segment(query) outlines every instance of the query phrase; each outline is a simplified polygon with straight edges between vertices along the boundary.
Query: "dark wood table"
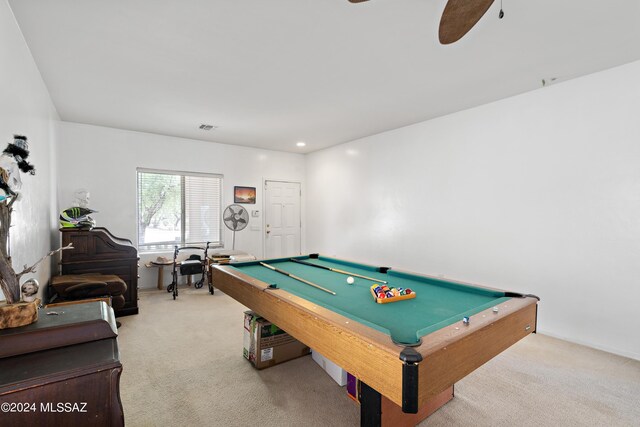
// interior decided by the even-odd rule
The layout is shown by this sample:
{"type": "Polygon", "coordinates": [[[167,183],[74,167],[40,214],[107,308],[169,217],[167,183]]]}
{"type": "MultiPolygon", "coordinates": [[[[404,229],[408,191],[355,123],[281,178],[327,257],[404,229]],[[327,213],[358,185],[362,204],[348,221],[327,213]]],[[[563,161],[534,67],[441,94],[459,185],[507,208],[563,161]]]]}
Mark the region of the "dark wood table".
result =
{"type": "Polygon", "coordinates": [[[0,343],[21,348],[25,353],[0,358],[0,426],[46,425],[54,426],[124,426],[123,409],[119,392],[119,381],[122,370],[116,337],[108,331],[116,330],[112,310],[103,301],[40,310],[40,319],[37,323],[26,327],[0,331],[0,343]],[[69,316],[70,322],[49,321],[46,312],[55,311],[69,316]],[[104,317],[101,324],[98,317],[104,317]],[[28,335],[29,339],[22,339],[28,335]]]}

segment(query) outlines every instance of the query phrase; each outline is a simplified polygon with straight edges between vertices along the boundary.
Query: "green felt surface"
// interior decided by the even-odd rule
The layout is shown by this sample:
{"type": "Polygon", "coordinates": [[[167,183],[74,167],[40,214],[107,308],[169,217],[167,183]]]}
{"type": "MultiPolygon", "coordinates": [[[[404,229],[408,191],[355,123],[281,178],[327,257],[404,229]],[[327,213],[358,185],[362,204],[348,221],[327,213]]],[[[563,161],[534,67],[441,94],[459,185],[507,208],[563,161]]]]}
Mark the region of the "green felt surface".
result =
{"type": "Polygon", "coordinates": [[[413,344],[417,343],[421,337],[456,322],[461,322],[464,316],[470,316],[507,300],[504,293],[438,279],[429,278],[405,273],[397,273],[390,269],[387,273],[380,273],[375,267],[323,257],[316,259],[305,257],[295,257],[303,261],[336,268],[382,280],[388,281],[390,287],[410,288],[416,292],[416,298],[384,304],[375,303],[369,289],[373,282],[356,277],[354,285],[348,285],[346,281],[347,276],[339,273],[293,262],[288,259],[264,261],[275,267],[300,277],[336,292],[335,296],[312,287],[253,262],[233,265],[240,271],[266,283],[273,284],[284,290],[390,335],[393,340],[400,343],[413,344]]]}

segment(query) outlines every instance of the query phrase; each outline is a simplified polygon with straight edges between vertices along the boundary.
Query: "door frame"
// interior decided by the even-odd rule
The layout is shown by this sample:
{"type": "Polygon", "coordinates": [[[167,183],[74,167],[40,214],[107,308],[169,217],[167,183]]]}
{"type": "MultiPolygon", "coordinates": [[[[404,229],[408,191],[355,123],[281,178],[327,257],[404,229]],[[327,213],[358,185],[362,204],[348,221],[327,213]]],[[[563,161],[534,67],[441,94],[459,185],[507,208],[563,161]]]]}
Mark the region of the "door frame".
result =
{"type": "Polygon", "coordinates": [[[303,210],[303,199],[302,195],[303,189],[303,184],[301,181],[285,179],[275,179],[263,177],[262,182],[262,231],[262,248],[263,258],[266,258],[266,211],[266,183],[270,181],[274,182],[293,183],[300,185],[300,203],[299,207],[300,211],[299,213],[300,223],[300,253],[303,254],[303,218],[302,214],[303,210]]]}

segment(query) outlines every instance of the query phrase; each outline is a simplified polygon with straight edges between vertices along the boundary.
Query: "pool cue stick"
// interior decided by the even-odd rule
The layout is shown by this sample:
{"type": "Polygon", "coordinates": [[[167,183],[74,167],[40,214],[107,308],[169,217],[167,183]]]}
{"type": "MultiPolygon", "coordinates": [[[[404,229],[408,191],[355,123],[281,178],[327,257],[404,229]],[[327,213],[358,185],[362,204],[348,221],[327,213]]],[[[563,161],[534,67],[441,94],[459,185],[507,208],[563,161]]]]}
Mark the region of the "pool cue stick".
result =
{"type": "Polygon", "coordinates": [[[294,258],[290,258],[291,261],[302,264],[311,266],[328,270],[349,276],[353,276],[368,280],[375,282],[387,284],[389,283],[386,281],[377,279],[353,273],[343,270],[333,268],[317,264],[307,262],[299,260],[294,258]]]}
{"type": "Polygon", "coordinates": [[[331,294],[336,295],[336,293],[332,291],[322,287],[316,284],[294,275],[285,271],[272,266],[263,262],[260,262],[260,265],[287,276],[294,279],[323,291],[331,294]]]}

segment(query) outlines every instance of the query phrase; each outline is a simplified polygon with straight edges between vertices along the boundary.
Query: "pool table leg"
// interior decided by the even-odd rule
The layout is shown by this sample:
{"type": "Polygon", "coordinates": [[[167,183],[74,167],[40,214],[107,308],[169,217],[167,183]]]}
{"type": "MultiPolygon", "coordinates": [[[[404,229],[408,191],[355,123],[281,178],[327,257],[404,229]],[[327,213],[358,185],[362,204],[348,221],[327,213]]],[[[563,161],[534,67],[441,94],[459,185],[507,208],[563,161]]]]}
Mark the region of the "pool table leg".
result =
{"type": "Polygon", "coordinates": [[[362,427],[404,427],[415,426],[453,399],[454,395],[454,387],[453,385],[431,399],[414,414],[404,413],[401,407],[397,405],[363,382],[359,382],[359,392],[361,424],[362,427]]]}
{"type": "Polygon", "coordinates": [[[360,382],[360,386],[358,391],[359,395],[358,396],[360,403],[360,421],[361,427],[380,427],[382,422],[382,398],[381,394],[363,382],[360,382]]]}

